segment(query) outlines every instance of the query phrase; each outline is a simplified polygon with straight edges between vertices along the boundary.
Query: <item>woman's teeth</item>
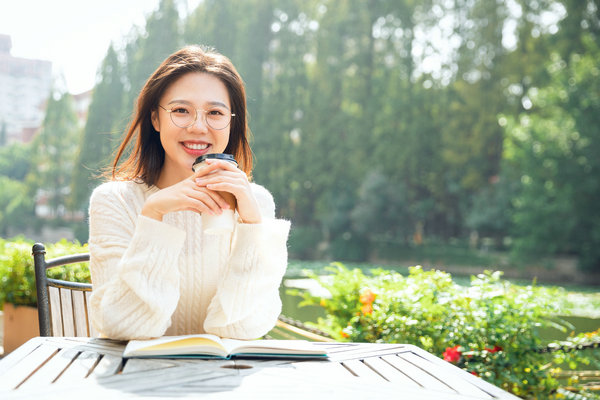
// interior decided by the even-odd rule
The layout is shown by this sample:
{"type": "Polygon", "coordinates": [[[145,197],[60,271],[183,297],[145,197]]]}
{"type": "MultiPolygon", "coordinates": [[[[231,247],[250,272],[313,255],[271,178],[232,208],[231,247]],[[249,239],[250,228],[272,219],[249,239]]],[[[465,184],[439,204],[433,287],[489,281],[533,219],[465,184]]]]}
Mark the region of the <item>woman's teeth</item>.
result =
{"type": "Polygon", "coordinates": [[[207,148],[208,148],[209,145],[207,144],[200,144],[184,143],[184,146],[187,148],[195,150],[203,150],[207,148]]]}

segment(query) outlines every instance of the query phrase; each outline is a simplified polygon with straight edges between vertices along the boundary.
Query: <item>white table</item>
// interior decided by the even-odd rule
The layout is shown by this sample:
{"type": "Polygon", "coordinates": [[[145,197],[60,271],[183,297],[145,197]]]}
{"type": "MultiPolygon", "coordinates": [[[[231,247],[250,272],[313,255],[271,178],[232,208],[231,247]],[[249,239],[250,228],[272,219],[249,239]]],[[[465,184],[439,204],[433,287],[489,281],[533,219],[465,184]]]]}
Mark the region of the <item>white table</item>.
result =
{"type": "Polygon", "coordinates": [[[398,344],[338,343],[318,343],[328,349],[330,360],[212,360],[190,359],[125,359],[121,356],[125,343],[103,339],[80,338],[38,337],[32,339],[0,361],[0,399],[22,399],[45,398],[58,399],[173,398],[198,397],[210,399],[238,398],[243,399],[366,399],[392,398],[425,400],[430,399],[516,399],[518,398],[462,370],[415,346],[398,344]]]}

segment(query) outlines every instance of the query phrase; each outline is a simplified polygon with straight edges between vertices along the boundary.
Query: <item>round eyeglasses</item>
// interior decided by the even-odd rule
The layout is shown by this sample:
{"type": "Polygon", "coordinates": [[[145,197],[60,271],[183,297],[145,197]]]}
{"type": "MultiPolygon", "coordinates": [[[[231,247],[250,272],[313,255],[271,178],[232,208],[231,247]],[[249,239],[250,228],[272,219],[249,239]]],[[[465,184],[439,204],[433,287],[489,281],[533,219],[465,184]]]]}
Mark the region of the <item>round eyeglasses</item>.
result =
{"type": "Polygon", "coordinates": [[[198,120],[198,112],[204,113],[204,122],[213,129],[220,130],[227,128],[235,114],[231,113],[230,110],[222,106],[215,106],[207,110],[201,109],[197,109],[188,104],[174,104],[168,109],[160,105],[158,106],[169,114],[172,121],[175,125],[181,128],[187,128],[193,125],[198,120]]]}

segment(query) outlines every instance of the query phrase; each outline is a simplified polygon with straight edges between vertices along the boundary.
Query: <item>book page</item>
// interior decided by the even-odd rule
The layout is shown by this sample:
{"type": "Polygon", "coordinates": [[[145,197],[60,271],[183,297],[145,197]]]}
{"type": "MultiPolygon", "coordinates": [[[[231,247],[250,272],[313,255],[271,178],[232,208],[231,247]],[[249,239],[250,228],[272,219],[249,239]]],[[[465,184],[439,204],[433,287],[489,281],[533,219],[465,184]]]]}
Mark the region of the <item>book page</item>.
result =
{"type": "Polygon", "coordinates": [[[225,357],[228,353],[220,338],[214,335],[206,334],[199,335],[165,336],[160,338],[147,340],[131,340],[127,345],[124,352],[124,356],[141,356],[164,355],[197,354],[202,354],[215,355],[225,357]]]}
{"type": "Polygon", "coordinates": [[[305,340],[246,340],[222,339],[223,344],[230,355],[245,353],[245,354],[300,355],[327,356],[325,350],[316,346],[305,340]]]}

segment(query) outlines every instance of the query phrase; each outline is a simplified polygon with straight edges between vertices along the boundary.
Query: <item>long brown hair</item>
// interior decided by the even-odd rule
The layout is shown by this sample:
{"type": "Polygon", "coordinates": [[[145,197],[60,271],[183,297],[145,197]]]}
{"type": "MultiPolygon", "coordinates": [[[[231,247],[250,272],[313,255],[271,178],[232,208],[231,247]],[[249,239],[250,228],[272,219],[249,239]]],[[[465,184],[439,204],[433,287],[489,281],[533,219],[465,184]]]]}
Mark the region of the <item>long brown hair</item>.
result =
{"type": "Polygon", "coordinates": [[[252,155],[248,140],[250,133],[247,121],[245,88],[241,77],[229,59],[223,55],[197,46],[187,46],[168,57],[156,70],[147,81],[141,91],[136,104],[136,113],[112,163],[112,180],[140,180],[149,185],[153,185],[158,181],[165,157],[165,152],[160,142],[160,138],[151,121],[152,112],[157,110],[159,101],[166,89],[176,80],[183,75],[190,72],[202,72],[211,74],[220,79],[226,86],[231,101],[231,110],[236,116],[232,118],[228,145],[224,152],[234,156],[239,166],[250,178],[252,169],[252,155]],[[137,137],[128,157],[119,165],[119,161],[135,135],[137,137]]]}

